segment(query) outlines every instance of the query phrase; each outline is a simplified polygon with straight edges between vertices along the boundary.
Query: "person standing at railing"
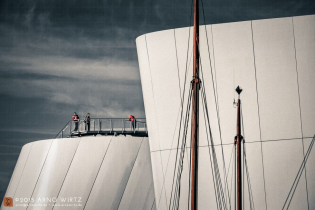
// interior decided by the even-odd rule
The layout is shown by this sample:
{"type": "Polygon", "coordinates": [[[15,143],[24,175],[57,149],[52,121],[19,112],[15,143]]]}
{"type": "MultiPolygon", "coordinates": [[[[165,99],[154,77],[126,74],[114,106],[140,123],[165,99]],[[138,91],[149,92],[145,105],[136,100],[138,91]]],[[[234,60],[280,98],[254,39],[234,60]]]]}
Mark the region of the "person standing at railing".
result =
{"type": "Polygon", "coordinates": [[[132,115],[129,116],[129,121],[131,121],[133,129],[134,131],[136,127],[136,120],[134,116],[132,115]]]}
{"type": "Polygon", "coordinates": [[[73,122],[74,120],[75,126],[74,131],[78,131],[78,126],[80,119],[78,115],[77,115],[75,111],[73,116],[72,117],[73,122]]]}
{"type": "Polygon", "coordinates": [[[89,133],[90,129],[90,113],[86,113],[88,114],[86,115],[84,120],[85,124],[85,131],[86,129],[89,133]]]}

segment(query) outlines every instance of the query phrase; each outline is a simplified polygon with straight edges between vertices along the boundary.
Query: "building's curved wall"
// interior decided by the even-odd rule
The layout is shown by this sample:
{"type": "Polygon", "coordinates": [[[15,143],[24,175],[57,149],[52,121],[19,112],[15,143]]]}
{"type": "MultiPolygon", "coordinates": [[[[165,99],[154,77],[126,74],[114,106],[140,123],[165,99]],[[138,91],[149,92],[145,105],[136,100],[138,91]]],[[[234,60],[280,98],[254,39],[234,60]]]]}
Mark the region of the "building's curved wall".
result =
{"type": "MultiPolygon", "coordinates": [[[[227,171],[230,160],[236,128],[236,110],[233,106],[233,99],[237,97],[234,90],[237,85],[244,89],[241,95],[247,157],[255,208],[260,209],[278,209],[282,208],[304,156],[315,133],[315,81],[315,15],[307,16],[262,20],[203,26],[200,27],[200,42],[201,66],[204,78],[201,84],[205,86],[210,119],[211,129],[215,145],[220,145],[220,138],[225,146],[215,146],[222,180],[223,178],[223,151],[227,171]],[[217,97],[213,96],[215,90],[217,97]],[[217,99],[218,105],[214,104],[217,99]]],[[[142,35],[136,39],[146,117],[150,139],[150,145],[157,209],[168,209],[170,200],[181,112],[181,95],[185,87],[184,105],[186,104],[188,91],[192,77],[192,45],[192,31],[187,27],[142,35]],[[187,80],[185,81],[186,66],[188,66],[187,80]]],[[[204,123],[204,118],[200,98],[200,138],[199,205],[200,209],[216,209],[209,153],[204,123]]],[[[308,160],[305,174],[303,173],[289,209],[315,209],[314,197],[315,193],[315,152],[312,151],[308,160]]],[[[182,178],[180,209],[187,209],[188,175],[188,165],[186,152],[182,178]]],[[[245,208],[249,208],[248,192],[245,188],[245,208]]],[[[230,189],[232,180],[231,168],[227,178],[230,189]]],[[[233,191],[230,198],[234,198],[233,191]]]]}
{"type": "Polygon", "coordinates": [[[94,137],[88,137],[46,140],[29,143],[23,147],[5,196],[13,198],[14,206],[10,208],[2,205],[0,209],[117,209],[155,209],[154,194],[154,190],[151,167],[148,138],[125,136],[112,137],[110,136],[94,137]],[[34,200],[27,201],[30,197],[34,200]]]}

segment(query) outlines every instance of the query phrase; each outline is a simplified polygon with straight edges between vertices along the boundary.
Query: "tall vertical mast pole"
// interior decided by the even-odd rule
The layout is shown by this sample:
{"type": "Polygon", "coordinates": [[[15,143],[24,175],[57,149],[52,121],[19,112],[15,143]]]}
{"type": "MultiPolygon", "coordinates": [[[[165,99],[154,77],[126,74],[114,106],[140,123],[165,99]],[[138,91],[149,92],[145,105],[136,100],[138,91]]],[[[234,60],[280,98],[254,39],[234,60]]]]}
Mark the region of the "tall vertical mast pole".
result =
{"type": "Polygon", "coordinates": [[[235,142],[237,146],[237,208],[238,210],[242,210],[242,185],[241,160],[241,142],[243,138],[241,135],[241,122],[240,109],[241,105],[240,94],[242,91],[239,86],[236,89],[237,94],[238,92],[239,98],[238,96],[237,111],[237,131],[236,142],[235,142]]]}
{"type": "Polygon", "coordinates": [[[193,65],[193,72],[192,89],[193,93],[192,97],[192,134],[191,157],[191,210],[197,210],[198,194],[198,143],[199,131],[198,133],[199,127],[199,91],[200,87],[199,70],[199,17],[199,11],[198,0],[194,0],[194,50],[193,54],[194,60],[193,65]]]}

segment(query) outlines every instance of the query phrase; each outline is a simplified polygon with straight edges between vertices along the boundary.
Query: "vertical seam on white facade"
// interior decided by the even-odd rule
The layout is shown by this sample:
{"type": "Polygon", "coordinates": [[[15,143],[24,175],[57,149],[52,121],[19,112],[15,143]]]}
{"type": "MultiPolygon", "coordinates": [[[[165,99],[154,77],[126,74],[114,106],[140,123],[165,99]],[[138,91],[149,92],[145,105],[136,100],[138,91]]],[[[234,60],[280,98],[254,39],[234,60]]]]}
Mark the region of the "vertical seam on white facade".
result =
{"type": "Polygon", "coordinates": [[[93,189],[94,185],[96,181],[101,168],[106,155],[111,143],[113,136],[110,140],[109,144],[108,144],[102,160],[100,166],[96,175],[90,191],[84,206],[83,210],[85,209],[87,203],[91,193],[93,189]]]}
{"type": "MultiPolygon", "coordinates": [[[[13,196],[13,200],[15,195],[20,182],[23,175],[24,171],[26,165],[30,154],[34,143],[31,143],[31,147],[29,151],[28,155],[23,168],[20,178],[14,193],[13,196]]],[[[9,209],[11,208],[10,206],[9,209]]]]}
{"type": "Polygon", "coordinates": [[[251,21],[251,29],[252,41],[252,45],[254,61],[255,80],[256,86],[256,91],[257,105],[258,113],[259,131],[260,141],[262,162],[263,174],[264,190],[265,202],[266,210],[267,210],[267,206],[266,189],[265,176],[264,163],[263,148],[261,134],[261,127],[260,116],[259,103],[258,90],[257,73],[255,51],[254,41],[253,34],[253,21],[251,21]]]}
{"type": "MultiPolygon", "coordinates": [[[[59,191],[56,197],[57,198],[56,201],[57,201],[59,195],[63,186],[65,180],[70,169],[75,156],[81,142],[81,139],[83,138],[80,138],[78,145],[75,151],[69,166],[64,178],[59,191]]],[[[54,210],[55,204],[56,202],[54,202],[52,210],[53,208],[54,210]]]]}
{"type": "MultiPolygon", "coordinates": [[[[297,62],[296,42],[295,33],[294,24],[294,20],[292,16],[292,25],[293,39],[294,43],[295,61],[296,73],[298,94],[299,104],[300,123],[301,134],[302,140],[302,147],[303,157],[305,157],[304,141],[303,128],[302,117],[301,106],[300,91],[299,82],[297,62]]],[[[308,210],[309,208],[309,199],[307,183],[307,167],[305,163],[305,172],[304,170],[305,177],[306,186],[305,184],[306,191],[307,197],[308,210]]]]}
{"type": "MultiPolygon", "coordinates": [[[[159,143],[159,149],[161,150],[159,135],[159,127],[157,121],[157,117],[155,103],[155,98],[153,86],[153,82],[151,72],[150,60],[148,50],[148,46],[147,42],[146,35],[144,36],[145,38],[146,48],[148,60],[150,73],[151,85],[152,92],[154,105],[155,117],[156,124],[157,128],[158,137],[157,139],[159,143]]],[[[165,179],[163,163],[162,158],[161,151],[160,153],[160,158],[162,169],[163,179],[165,179]]],[[[164,186],[164,191],[165,197],[166,205],[167,207],[167,201],[166,190],[164,186]]],[[[161,197],[160,195],[160,199],[159,202],[157,206],[157,210],[158,208],[160,203],[161,197]]],[[[162,194],[164,184],[164,182],[161,191],[162,194]]]]}
{"type": "Polygon", "coordinates": [[[29,206],[29,204],[31,201],[31,199],[33,195],[35,190],[40,177],[43,169],[44,167],[48,156],[52,145],[55,139],[52,140],[50,145],[46,156],[42,166],[36,182],[33,190],[31,195],[27,206],[26,209],[27,210],[29,206]]]}
{"type": "Polygon", "coordinates": [[[140,150],[141,149],[144,138],[143,137],[139,147],[137,154],[133,163],[132,169],[131,170],[126,184],[124,190],[122,194],[119,202],[117,210],[118,208],[119,210],[120,205],[125,193],[125,191],[129,182],[130,176],[131,178],[132,172],[133,170],[139,154],[140,150]]]}

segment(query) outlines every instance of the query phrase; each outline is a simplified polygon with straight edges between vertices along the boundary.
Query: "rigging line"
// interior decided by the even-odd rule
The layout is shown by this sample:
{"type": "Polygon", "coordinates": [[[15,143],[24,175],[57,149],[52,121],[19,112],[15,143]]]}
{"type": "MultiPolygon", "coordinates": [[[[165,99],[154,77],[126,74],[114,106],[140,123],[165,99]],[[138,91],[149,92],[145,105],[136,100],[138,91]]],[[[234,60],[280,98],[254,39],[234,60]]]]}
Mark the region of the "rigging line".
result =
{"type": "MultiPolygon", "coordinates": [[[[242,189],[243,195],[242,194],[243,201],[242,202],[245,207],[244,203],[245,205],[244,200],[244,190],[245,192],[244,188],[245,190],[244,185],[244,179],[245,175],[244,171],[245,165],[245,154],[244,145],[244,141],[242,142],[243,144],[243,169],[242,167],[243,171],[242,173],[243,177],[243,181],[242,179],[243,183],[242,182],[243,186],[243,191],[242,189]]],[[[250,194],[249,191],[248,189],[248,194],[250,194]]],[[[247,183],[248,185],[248,182],[247,183]]]]}
{"type": "MultiPolygon", "coordinates": [[[[180,94],[181,92],[181,87],[180,84],[181,86],[179,71],[178,57],[177,52],[177,48],[176,37],[176,33],[174,28],[174,37],[175,49],[176,55],[177,67],[178,79],[180,94]]],[[[181,99],[181,104],[182,102],[182,97],[181,99]]],[[[184,84],[185,86],[185,83],[184,84]]]]}
{"type": "MultiPolygon", "coordinates": [[[[186,139],[188,124],[189,119],[190,107],[191,99],[192,89],[190,88],[188,100],[186,112],[185,125],[184,123],[183,139],[181,149],[180,157],[177,170],[177,177],[174,194],[175,194],[173,200],[173,210],[176,203],[176,200],[178,196],[178,181],[180,176],[182,176],[179,173],[180,169],[182,166],[182,162],[183,160],[182,155],[183,147],[185,150],[185,144],[186,139]],[[184,144],[184,148],[183,146],[184,144]]],[[[175,165],[176,164],[174,168],[174,172],[172,188],[171,196],[169,205],[169,209],[170,209],[173,195],[174,185],[177,161],[176,159],[175,165]]],[[[177,154],[176,158],[177,160],[178,154],[177,152],[176,156],[177,154]]]]}
{"type": "MultiPolygon", "coordinates": [[[[206,119],[208,120],[209,130],[210,137],[211,141],[211,144],[214,145],[213,140],[212,134],[211,132],[209,116],[207,103],[205,89],[205,85],[203,85],[201,89],[202,89],[202,91],[204,103],[206,115],[206,119]]],[[[214,164],[218,165],[217,164],[217,159],[216,154],[214,148],[215,147],[211,147],[213,151],[214,159],[214,164]]],[[[219,185],[221,191],[223,189],[222,186],[220,175],[220,174],[216,176],[219,180],[219,185]]],[[[202,63],[200,62],[200,67],[202,74],[201,73],[202,79],[203,80],[204,80],[202,67],[202,63]]],[[[223,200],[224,204],[226,204],[225,202],[224,193],[221,195],[223,196],[223,200]]],[[[201,61],[201,57],[200,60],[201,61]]]]}
{"type": "MultiPolygon", "coordinates": [[[[299,106],[300,122],[300,126],[302,139],[303,153],[303,157],[305,154],[304,144],[303,131],[302,115],[301,108],[300,89],[299,81],[299,77],[297,65],[298,65],[297,62],[296,45],[296,41],[295,34],[294,23],[293,18],[292,16],[292,20],[293,36],[294,43],[295,61],[296,66],[297,84],[298,94],[299,102],[299,106]]],[[[307,177],[307,169],[305,166],[305,175],[306,187],[307,198],[308,210],[309,208],[309,196],[308,192],[307,177]]]]}
{"type": "MultiPolygon", "coordinates": [[[[184,139],[182,147],[182,151],[180,152],[182,152],[181,165],[183,168],[183,161],[186,149],[186,145],[187,135],[188,128],[190,116],[190,111],[192,99],[192,90],[191,88],[190,95],[190,99],[188,103],[188,108],[186,122],[186,126],[184,132],[184,137],[183,137],[184,139]]],[[[181,168],[180,175],[181,177],[182,171],[182,170],[181,168]]]]}
{"type": "MultiPolygon", "coordinates": [[[[217,89],[218,88],[214,86],[215,83],[217,87],[216,76],[215,74],[215,81],[213,78],[213,74],[211,61],[209,45],[207,27],[206,29],[206,24],[205,26],[205,30],[206,34],[207,44],[208,53],[210,64],[211,73],[212,83],[213,92],[215,101],[217,118],[219,131],[221,148],[221,152],[223,163],[224,181],[225,188],[224,189],[226,194],[226,191],[228,195],[228,199],[230,197],[228,189],[227,178],[226,171],[224,154],[222,140],[220,120],[219,109],[218,99],[218,95],[216,91],[217,89]]],[[[204,22],[205,24],[205,19],[204,8],[203,9],[204,22]]],[[[201,1],[202,3],[202,8],[203,6],[203,1],[201,1]]],[[[231,210],[231,205],[229,202],[229,204],[231,210]]],[[[202,75],[203,77],[203,73],[202,71],[202,75]]],[[[213,35],[212,38],[213,40],[213,35]]],[[[200,60],[201,62],[201,57],[200,60]]],[[[205,82],[204,85],[205,87],[205,82]]]]}
{"type": "Polygon", "coordinates": [[[291,188],[287,197],[285,201],[284,205],[282,209],[284,209],[288,200],[290,196],[291,195],[291,196],[287,209],[289,208],[291,201],[294,195],[295,191],[300,179],[309,156],[312,148],[314,144],[315,138],[315,134],[311,142],[306,154],[303,159],[302,163],[295,178],[291,188]],[[292,190],[294,186],[294,190],[292,191],[292,190]],[[291,193],[291,191],[292,192],[292,196],[291,193]]]}
{"type": "MultiPolygon", "coordinates": [[[[253,205],[252,204],[254,203],[252,195],[251,185],[250,181],[249,172],[247,164],[246,152],[245,143],[245,132],[244,119],[243,115],[242,106],[241,107],[241,121],[242,125],[243,139],[243,188],[244,190],[244,178],[245,176],[244,171],[246,166],[246,171],[247,181],[249,197],[250,204],[251,210],[253,205]]],[[[243,204],[244,202],[244,198],[245,198],[244,194],[243,195],[243,204]]],[[[243,190],[243,194],[245,191],[243,190]]]]}
{"type": "Polygon", "coordinates": [[[189,108],[187,112],[188,116],[187,114],[186,123],[186,127],[184,132],[185,136],[183,138],[183,143],[181,153],[181,160],[180,158],[181,164],[180,163],[181,167],[177,170],[179,170],[178,187],[177,189],[178,189],[177,207],[178,210],[178,208],[180,196],[181,178],[183,167],[183,161],[185,153],[186,146],[187,134],[189,121],[190,111],[191,104],[192,98],[192,90],[191,88],[190,95],[190,100],[188,104],[189,108]]]}
{"type": "MultiPolygon", "coordinates": [[[[178,151],[179,147],[178,149],[180,135],[181,125],[183,110],[183,103],[185,95],[185,87],[187,75],[187,69],[186,67],[184,82],[184,89],[183,93],[181,92],[180,81],[179,70],[178,61],[177,50],[175,34],[175,28],[174,31],[174,35],[175,45],[176,55],[177,63],[178,73],[178,77],[180,93],[181,106],[179,113],[181,113],[180,123],[179,132],[177,147],[176,147],[178,151]],[[184,95],[181,95],[182,94],[184,95]]],[[[173,145],[174,139],[179,115],[178,114],[175,127],[172,140],[171,147],[172,149],[173,145]]],[[[171,150],[168,156],[168,159],[166,167],[166,172],[164,173],[167,173],[169,163],[171,152],[171,150]]],[[[165,178],[163,181],[163,182],[165,186],[165,178]]],[[[189,45],[188,48],[187,55],[189,50],[189,45]]],[[[163,187],[162,185],[162,191],[163,189],[164,185],[163,187]]],[[[190,32],[189,35],[190,37],[190,32]]],[[[177,157],[177,152],[176,155],[177,157]]],[[[176,159],[176,161],[175,164],[177,161],[176,159]]],[[[176,169],[176,164],[175,167],[176,169]]],[[[188,39],[189,41],[189,38],[188,39]]]]}
{"type": "Polygon", "coordinates": [[[308,154],[306,160],[304,162],[303,166],[301,170],[301,173],[300,173],[296,184],[293,192],[289,202],[288,206],[287,210],[288,209],[291,203],[292,199],[293,198],[297,187],[300,180],[300,178],[302,175],[304,169],[306,169],[306,161],[307,161],[309,156],[314,143],[315,138],[314,138],[312,143],[309,148],[308,154]]]}
{"type": "Polygon", "coordinates": [[[250,206],[251,209],[253,209],[253,202],[254,202],[253,200],[251,186],[249,173],[247,161],[246,150],[245,142],[243,142],[243,148],[244,148],[243,152],[245,164],[244,167],[246,169],[247,183],[248,191],[250,206]]]}
{"type": "Polygon", "coordinates": [[[254,37],[253,30],[253,21],[251,21],[251,29],[252,37],[253,55],[254,61],[255,77],[256,89],[257,101],[258,115],[259,127],[259,131],[261,146],[261,154],[262,160],[263,172],[264,190],[264,194],[266,210],[267,210],[268,206],[267,208],[266,193],[265,175],[264,163],[263,148],[262,144],[261,129],[260,115],[259,102],[258,87],[257,78],[256,61],[255,51],[254,40],[253,35],[254,37]]]}
{"type": "Polygon", "coordinates": [[[246,151],[246,147],[245,145],[247,144],[243,143],[244,151],[245,166],[246,168],[247,181],[249,194],[249,197],[251,209],[255,209],[253,196],[252,192],[250,179],[248,167],[247,160],[246,151]]]}
{"type": "MultiPolygon", "coordinates": [[[[157,117],[155,106],[155,96],[153,86],[153,82],[152,78],[151,71],[150,59],[148,51],[148,46],[147,42],[146,35],[144,36],[145,38],[146,48],[148,59],[150,73],[151,87],[154,103],[155,119],[157,127],[158,133],[158,138],[159,136],[159,127],[157,121],[157,117]]],[[[163,181],[164,180],[165,180],[164,168],[163,166],[161,152],[160,153],[160,160],[162,168],[163,181]]],[[[160,196],[159,202],[157,206],[158,209],[161,200],[161,196],[163,189],[164,187],[165,189],[165,182],[163,182],[162,190],[160,196]]],[[[167,202],[166,191],[164,188],[164,193],[166,205],[167,207],[167,202]]],[[[161,151],[160,139],[159,141],[159,148],[161,151]]]]}
{"type": "MultiPolygon", "coordinates": [[[[180,171],[182,167],[182,162],[181,164],[182,158],[182,147],[181,150],[179,161],[177,168],[173,169],[176,171],[176,169],[177,169],[177,173],[175,172],[176,173],[176,181],[175,188],[173,188],[174,190],[174,197],[173,194],[170,196],[173,196],[172,201],[171,199],[169,205],[173,205],[173,210],[174,208],[176,209],[177,202],[178,198],[179,182],[178,184],[180,177],[180,171]]],[[[185,128],[186,130],[186,126],[185,124],[185,128]]]]}
{"type": "MultiPolygon", "coordinates": [[[[223,152],[222,136],[221,127],[220,118],[219,109],[218,96],[217,89],[218,91],[217,84],[216,72],[215,63],[215,57],[214,50],[213,35],[212,26],[211,24],[211,29],[212,41],[213,49],[214,67],[214,80],[213,85],[215,82],[215,88],[213,87],[216,91],[214,91],[215,95],[214,94],[215,98],[216,106],[217,116],[219,132],[220,136],[221,152],[223,152]]],[[[227,186],[226,185],[227,189],[228,189],[228,184],[225,165],[225,160],[224,155],[222,155],[224,164],[224,174],[226,178],[225,182],[227,186]]],[[[207,39],[208,48],[209,56],[210,54],[209,49],[208,38],[207,39]]],[[[228,193],[228,199],[230,202],[230,195],[228,190],[228,193]]],[[[211,73],[212,77],[213,77],[212,67],[211,69],[211,73]]],[[[231,203],[229,203],[230,208],[231,210],[231,203]]],[[[207,32],[206,30],[206,33],[207,37],[208,37],[207,32]]],[[[210,57],[209,58],[210,60],[210,57]]],[[[212,80],[213,82],[213,79],[212,80]]]]}
{"type": "MultiPolygon", "coordinates": [[[[190,27],[188,31],[188,38],[187,45],[188,43],[186,58],[186,67],[185,74],[183,91],[181,99],[181,114],[180,123],[178,139],[176,155],[175,165],[174,170],[173,181],[171,195],[169,206],[170,209],[171,198],[172,200],[173,187],[175,175],[175,171],[177,160],[178,148],[180,136],[181,126],[183,110],[183,105],[185,90],[185,85],[187,77],[188,63],[188,59],[190,44],[190,35],[191,27],[190,27]]],[[[190,24],[191,26],[192,15],[192,10],[193,0],[191,0],[191,9],[190,20],[190,24]]],[[[165,183],[165,178],[163,182],[165,183]]]]}
{"type": "MultiPolygon", "coordinates": [[[[295,140],[299,140],[303,138],[290,138],[288,139],[281,139],[267,140],[262,140],[262,143],[270,142],[279,141],[284,141],[295,140]]],[[[249,143],[258,143],[261,141],[253,141],[249,142],[245,142],[248,144],[249,143]]],[[[314,137],[304,137],[304,139],[311,139],[314,137]]]]}
{"type": "MultiPolygon", "coordinates": [[[[211,146],[212,151],[213,155],[214,166],[217,184],[219,188],[219,191],[217,192],[221,192],[217,195],[219,195],[219,199],[220,203],[222,198],[222,200],[223,204],[226,209],[226,203],[224,195],[224,191],[223,189],[221,180],[220,175],[217,159],[216,154],[214,147],[215,146],[211,146]]],[[[205,115],[205,121],[207,118],[207,120],[209,127],[208,126],[210,137],[211,142],[213,145],[213,139],[211,130],[210,123],[207,106],[207,102],[205,96],[205,90],[203,86],[202,91],[203,96],[205,111],[203,112],[207,113],[205,115]]],[[[201,67],[202,69],[202,66],[201,67]]],[[[209,144],[209,141],[208,142],[209,144]]]]}
{"type": "MultiPolygon", "coordinates": [[[[234,165],[234,160],[232,163],[231,178],[231,182],[230,195],[232,195],[233,185],[233,179],[234,175],[233,177],[234,165]]],[[[234,153],[235,147],[234,149],[235,145],[235,143],[232,148],[232,152],[231,159],[232,161],[232,157],[234,153]]],[[[231,202],[231,197],[230,199],[230,204],[231,202]]]]}
{"type": "MultiPolygon", "coordinates": [[[[302,138],[292,138],[290,139],[283,139],[267,140],[263,140],[262,143],[266,143],[270,142],[279,141],[285,141],[298,140],[302,138]]],[[[169,149],[157,150],[151,151],[151,153],[154,152],[164,151],[169,150],[173,150],[177,148],[172,148],[174,149],[169,149]]],[[[249,141],[251,142],[246,142],[246,144],[259,143],[261,143],[260,141],[249,141]]],[[[223,146],[227,146],[235,144],[233,143],[225,143],[227,144],[223,144],[223,146]]],[[[219,144],[214,144],[216,145],[211,145],[209,146],[214,146],[214,147],[218,146],[222,146],[219,144]]],[[[311,139],[314,137],[304,137],[304,139],[311,139]]],[[[206,146],[200,145],[202,146],[198,146],[201,147],[208,147],[206,146]]],[[[191,147],[186,147],[189,148],[191,147]]]]}
{"type": "MultiPolygon", "coordinates": [[[[214,187],[216,195],[217,207],[219,209],[218,205],[219,207],[220,205],[220,210],[222,207],[221,197],[220,190],[218,181],[218,177],[217,173],[218,171],[216,161],[215,155],[213,155],[213,161],[211,158],[210,146],[208,146],[210,162],[211,164],[213,178],[213,180],[215,176],[214,187]],[[213,162],[213,168],[212,165],[212,160],[213,162]],[[213,174],[214,171],[214,176],[213,174]]],[[[204,116],[206,131],[207,138],[208,144],[209,145],[210,145],[209,140],[209,136],[208,129],[210,133],[211,132],[208,127],[207,124],[206,118],[205,103],[205,89],[203,85],[201,91],[202,95],[202,100],[204,116]]],[[[214,148],[212,147],[211,147],[212,149],[214,148]]]]}
{"type": "MultiPolygon", "coordinates": [[[[189,166],[188,171],[189,171],[188,175],[189,179],[188,196],[188,207],[187,210],[189,210],[190,203],[190,199],[189,198],[190,198],[191,182],[191,175],[190,177],[191,171],[191,149],[189,149],[190,153],[189,160],[190,160],[189,162],[189,166]]],[[[190,145],[192,145],[192,134],[191,132],[190,145]]]]}
{"type": "MultiPolygon", "coordinates": [[[[219,170],[217,162],[216,154],[213,146],[211,146],[212,151],[213,155],[213,168],[215,180],[214,183],[215,189],[217,193],[216,194],[218,198],[217,199],[221,210],[222,206],[221,202],[222,203],[226,209],[226,204],[224,199],[222,187],[220,177],[218,174],[219,172],[219,170]]],[[[205,107],[206,107],[205,102],[205,90],[203,87],[202,91],[203,101],[202,100],[204,107],[203,105],[205,123],[207,136],[208,144],[209,145],[210,145],[208,137],[209,135],[210,132],[211,134],[210,126],[208,127],[206,123],[207,122],[206,120],[207,118],[205,112],[206,114],[205,107]],[[208,132],[209,129],[209,134],[208,132]]],[[[210,146],[208,146],[210,160],[211,162],[211,157],[210,146]]],[[[212,143],[213,143],[213,141],[211,138],[212,143]]],[[[211,163],[212,165],[212,162],[211,163]]]]}
{"type": "MultiPolygon", "coordinates": [[[[218,199],[217,190],[218,192],[217,188],[217,184],[214,177],[215,177],[214,172],[212,160],[211,155],[209,142],[208,135],[208,129],[206,124],[206,120],[205,121],[206,133],[208,144],[209,157],[210,161],[212,176],[214,187],[216,201],[217,209],[219,209],[218,199]]],[[[204,119],[206,119],[205,114],[205,110],[203,113],[204,113],[204,119]]],[[[202,104],[204,103],[202,99],[202,104]]],[[[203,105],[203,109],[204,111],[204,107],[203,105]]]]}
{"type": "Polygon", "coordinates": [[[245,182],[244,181],[245,176],[244,171],[244,166],[245,162],[244,153],[245,152],[244,149],[245,135],[245,131],[243,119],[242,106],[242,104],[240,104],[240,108],[241,122],[241,126],[242,124],[241,129],[242,127],[243,141],[240,143],[242,143],[241,146],[243,145],[243,163],[242,170],[243,168],[242,176],[243,180],[242,178],[242,185],[243,183],[242,190],[243,188],[242,193],[243,193],[242,198],[242,202],[244,205],[244,200],[245,196],[244,195],[245,191],[244,188],[245,190],[244,186],[245,182]]]}
{"type": "MultiPolygon", "coordinates": [[[[251,203],[251,198],[252,194],[250,181],[249,176],[248,168],[247,167],[247,163],[245,147],[245,132],[244,119],[242,110],[242,106],[240,107],[241,119],[242,126],[243,140],[243,188],[244,190],[245,189],[244,186],[244,182],[245,184],[244,179],[245,175],[244,172],[245,168],[244,161],[246,165],[246,171],[247,179],[248,189],[250,204],[252,206],[251,203]]],[[[243,204],[244,202],[244,198],[245,198],[244,194],[243,195],[243,204]]],[[[243,190],[243,193],[246,192],[243,190]]],[[[251,210],[252,208],[251,206],[251,210]]]]}
{"type": "MultiPolygon", "coordinates": [[[[226,194],[227,192],[228,196],[228,201],[230,196],[230,194],[229,196],[228,186],[225,163],[224,153],[222,143],[222,139],[220,122],[219,109],[219,105],[217,99],[218,101],[217,86],[216,75],[215,73],[215,78],[214,80],[213,74],[211,58],[210,53],[209,42],[207,30],[206,26],[205,15],[204,11],[203,0],[201,0],[202,5],[202,9],[203,13],[205,30],[206,35],[207,45],[208,54],[210,65],[211,74],[213,90],[214,97],[215,101],[217,118],[219,131],[220,140],[221,146],[221,150],[223,162],[224,181],[225,188],[224,189],[226,194]],[[215,86],[213,85],[216,84],[215,86]]],[[[212,35],[212,44],[213,42],[213,33],[212,35]]],[[[213,57],[214,55],[214,48],[213,50],[213,57]]],[[[229,204],[231,210],[231,205],[229,202],[229,204]]],[[[212,30],[212,24],[211,26],[211,32],[212,30]]],[[[200,63],[201,61],[201,55],[200,57],[200,63]]],[[[205,86],[205,82],[204,85],[202,86],[205,86]]],[[[197,48],[200,49],[200,48],[201,47],[197,48]]]]}
{"type": "MultiPolygon", "coordinates": [[[[187,104],[186,115],[185,114],[186,117],[184,121],[185,125],[184,123],[183,139],[184,141],[185,135],[186,131],[187,133],[188,122],[187,117],[189,114],[189,109],[191,101],[191,94],[192,92],[190,88],[188,102],[187,104]]],[[[177,174],[177,178],[175,187],[175,191],[174,193],[176,196],[177,191],[178,179],[178,172],[177,174]]],[[[174,168],[174,172],[173,183],[174,184],[175,175],[176,165],[174,168]]],[[[181,152],[180,154],[181,156],[183,144],[184,142],[182,140],[181,152]]],[[[175,154],[177,155],[176,157],[177,160],[178,155],[179,154],[175,154]]],[[[174,197],[173,203],[175,202],[175,198],[174,197]]],[[[170,200],[170,206],[171,204],[171,198],[170,200]]],[[[179,161],[180,164],[181,160],[181,158],[179,161]]],[[[172,191],[173,189],[173,184],[172,186],[172,191]]],[[[177,162],[177,161],[176,159],[176,164],[177,162]]],[[[179,168],[179,165],[178,166],[179,168]]],[[[172,197],[172,194],[171,195],[172,197]]],[[[173,205],[174,207],[174,204],[173,205]]]]}
{"type": "MultiPolygon", "coordinates": [[[[206,132],[208,144],[208,148],[210,161],[211,165],[213,180],[215,192],[217,204],[217,208],[222,208],[220,190],[218,181],[218,177],[217,172],[218,172],[217,168],[217,164],[215,164],[216,162],[215,155],[214,155],[212,160],[211,158],[210,146],[209,139],[209,135],[208,131],[209,129],[206,122],[206,117],[205,104],[203,99],[202,101],[204,114],[204,118],[205,122],[206,132]],[[212,162],[213,160],[213,164],[212,166],[212,162]],[[218,207],[219,206],[221,207],[218,207]]],[[[204,100],[204,88],[202,88],[202,94],[204,100]]],[[[211,147],[212,149],[214,148],[212,147],[211,147]]],[[[211,132],[210,130],[209,132],[211,132]]]]}
{"type": "MultiPolygon", "coordinates": [[[[232,149],[230,159],[228,169],[227,174],[229,174],[229,171],[232,158],[233,152],[234,154],[233,147],[232,149]]],[[[232,163],[232,165],[233,165],[233,164],[232,163]]]]}

